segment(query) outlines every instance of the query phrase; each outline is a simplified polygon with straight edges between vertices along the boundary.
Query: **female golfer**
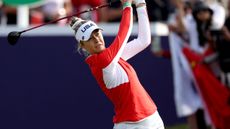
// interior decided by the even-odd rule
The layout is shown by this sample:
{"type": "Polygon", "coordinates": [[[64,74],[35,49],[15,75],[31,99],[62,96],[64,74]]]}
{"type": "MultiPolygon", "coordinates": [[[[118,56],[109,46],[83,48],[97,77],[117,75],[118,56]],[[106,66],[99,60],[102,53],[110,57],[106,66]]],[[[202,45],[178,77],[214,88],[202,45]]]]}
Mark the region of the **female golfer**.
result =
{"type": "Polygon", "coordinates": [[[118,33],[115,39],[107,49],[105,45],[101,30],[94,22],[90,21],[83,20],[76,17],[72,19],[70,24],[71,28],[75,31],[75,37],[78,42],[79,50],[81,49],[87,55],[86,62],[90,68],[92,73],[96,79],[102,90],[111,101],[114,105],[115,115],[113,119],[114,125],[114,129],[164,129],[164,125],[161,118],[158,113],[157,108],[153,101],[140,83],[135,71],[130,64],[125,62],[146,48],[150,44],[151,40],[151,36],[148,15],[146,9],[146,5],[145,0],[135,0],[136,8],[138,16],[138,26],[139,24],[138,36],[137,38],[127,43],[129,37],[132,29],[133,23],[133,14],[131,4],[133,0],[121,0],[123,7],[122,17],[118,33]]]}

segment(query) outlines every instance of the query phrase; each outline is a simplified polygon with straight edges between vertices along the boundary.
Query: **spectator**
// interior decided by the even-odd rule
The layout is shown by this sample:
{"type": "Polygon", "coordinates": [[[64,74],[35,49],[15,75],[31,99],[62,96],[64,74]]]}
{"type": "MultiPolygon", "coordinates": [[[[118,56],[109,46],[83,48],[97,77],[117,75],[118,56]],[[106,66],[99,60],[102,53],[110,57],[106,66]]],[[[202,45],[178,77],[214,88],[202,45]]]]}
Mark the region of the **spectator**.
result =
{"type": "Polygon", "coordinates": [[[215,30],[220,30],[223,26],[225,22],[226,13],[224,8],[218,0],[204,0],[206,3],[213,11],[212,23],[211,23],[212,25],[210,29],[215,30]]]}
{"type": "MultiPolygon", "coordinates": [[[[72,8],[71,1],[69,0],[45,0],[45,3],[41,8],[44,15],[44,22],[48,22],[54,19],[56,19],[62,17],[63,17],[72,13],[72,8]]],[[[62,24],[64,24],[67,22],[64,20],[62,20],[58,23],[62,22],[62,24]]]]}
{"type": "Polygon", "coordinates": [[[230,0],[228,3],[228,16],[225,22],[225,24],[221,31],[219,33],[218,38],[217,36],[218,41],[216,41],[216,46],[215,44],[218,54],[218,58],[220,66],[220,67],[223,72],[221,75],[221,79],[222,83],[229,87],[230,88],[230,56],[230,24],[230,0]]]}
{"type": "MultiPolygon", "coordinates": [[[[103,22],[120,22],[121,19],[122,5],[120,2],[117,2],[113,4],[110,7],[104,8],[100,10],[100,21],[103,22]]],[[[102,0],[102,3],[108,3],[112,0],[102,0]]]]}
{"type": "Polygon", "coordinates": [[[186,61],[181,50],[184,45],[188,45],[195,51],[199,53],[203,53],[205,51],[205,42],[203,32],[210,27],[211,17],[212,11],[208,8],[197,4],[193,10],[193,16],[191,10],[191,6],[187,2],[184,7],[181,1],[174,1],[176,5],[176,15],[174,15],[174,20],[169,24],[169,29],[174,32],[170,34],[170,45],[171,49],[174,74],[175,99],[175,100],[178,117],[187,117],[188,124],[190,128],[195,129],[206,129],[207,127],[204,115],[202,102],[200,96],[194,86],[196,85],[194,78],[193,78],[191,70],[189,70],[189,65],[186,61]],[[185,42],[190,44],[184,44],[185,42]],[[204,43],[203,45],[200,42],[204,43]]]}
{"type": "Polygon", "coordinates": [[[147,9],[150,21],[166,21],[168,17],[169,7],[170,4],[169,4],[168,0],[146,0],[148,11],[147,9]]]}
{"type": "MultiPolygon", "coordinates": [[[[198,1],[194,5],[193,10],[192,17],[188,19],[184,22],[185,27],[189,36],[189,41],[191,49],[196,52],[205,56],[210,55],[209,57],[214,55],[215,57],[215,53],[211,52],[210,54],[210,50],[214,50],[216,45],[214,43],[213,36],[215,35],[209,35],[213,33],[212,32],[216,31],[220,31],[223,25],[223,22],[225,18],[225,13],[223,7],[222,7],[217,3],[209,0],[207,5],[205,2],[198,1]]],[[[209,66],[212,70],[213,74],[217,77],[219,77],[221,72],[217,62],[216,61],[212,62],[209,61],[209,66]]],[[[210,122],[209,118],[206,114],[206,120],[207,124],[212,125],[214,124],[210,122]]],[[[207,62],[206,58],[205,57],[205,62],[207,62]]],[[[206,128],[205,126],[201,128],[206,128]]],[[[205,124],[200,123],[203,125],[205,124]]],[[[207,112],[207,110],[204,111],[207,112]]]]}
{"type": "MultiPolygon", "coordinates": [[[[194,14],[192,14],[196,24],[196,31],[194,31],[198,33],[197,37],[198,35],[198,44],[199,48],[202,48],[199,51],[199,53],[203,53],[204,51],[205,50],[203,48],[207,45],[208,41],[207,32],[210,31],[212,23],[213,10],[208,7],[207,5],[202,2],[198,2],[194,4],[193,13],[194,14]]],[[[195,50],[195,48],[192,49],[195,50]]],[[[192,33],[191,31],[190,33],[192,33]]]]}
{"type": "MultiPolygon", "coordinates": [[[[41,6],[33,8],[30,9],[30,23],[33,24],[40,24],[44,22],[49,22],[55,19],[66,16],[72,14],[72,5],[70,0],[44,0],[44,2],[41,6]]],[[[59,21],[56,23],[53,24],[65,25],[67,23],[67,19],[62,19],[64,20],[59,21]]]]}
{"type": "MultiPolygon", "coordinates": [[[[104,2],[101,0],[71,0],[72,2],[74,13],[78,13],[79,12],[84,11],[89,8],[101,5],[104,2]]],[[[85,19],[92,20],[96,22],[99,22],[100,20],[99,16],[100,17],[101,10],[97,10],[99,11],[94,11],[82,14],[79,16],[78,17],[85,19]]]]}
{"type": "MultiPolygon", "coordinates": [[[[222,59],[226,56],[222,56],[227,54],[224,49],[228,48],[226,47],[222,47],[224,43],[225,45],[227,44],[225,40],[222,40],[223,34],[223,32],[221,31],[224,25],[225,21],[225,17],[226,13],[224,7],[216,0],[205,0],[206,3],[212,11],[212,18],[209,22],[208,24],[210,24],[208,28],[208,26],[206,26],[207,28],[202,30],[201,28],[205,28],[201,26],[203,25],[198,25],[199,41],[201,44],[203,39],[203,43],[207,42],[210,44],[208,44],[210,48],[208,49],[212,49],[213,53],[206,57],[204,61],[207,63],[209,63],[209,65],[216,76],[217,78],[221,78],[222,82],[224,82],[223,80],[221,68],[222,68],[223,71],[223,64],[222,59]],[[218,59],[218,55],[219,53],[219,57],[218,59]],[[220,48],[221,50],[221,51],[219,50],[220,48]],[[218,61],[216,60],[217,58],[218,60],[218,61]]],[[[199,24],[199,21],[197,21],[197,24],[199,24]]]]}
{"type": "Polygon", "coordinates": [[[6,5],[3,3],[2,8],[3,12],[6,17],[6,24],[9,25],[16,25],[17,21],[17,9],[14,7],[6,5]]]}

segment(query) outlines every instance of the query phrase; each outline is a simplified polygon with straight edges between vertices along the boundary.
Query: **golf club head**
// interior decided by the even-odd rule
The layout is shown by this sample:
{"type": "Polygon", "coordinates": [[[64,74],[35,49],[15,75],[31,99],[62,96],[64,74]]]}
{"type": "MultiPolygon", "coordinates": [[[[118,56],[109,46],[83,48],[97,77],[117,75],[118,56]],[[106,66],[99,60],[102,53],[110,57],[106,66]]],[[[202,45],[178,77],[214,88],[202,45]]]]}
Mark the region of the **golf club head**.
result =
{"type": "Polygon", "coordinates": [[[8,41],[10,45],[15,45],[20,37],[21,33],[16,31],[12,31],[14,32],[10,32],[8,35],[8,41]]]}

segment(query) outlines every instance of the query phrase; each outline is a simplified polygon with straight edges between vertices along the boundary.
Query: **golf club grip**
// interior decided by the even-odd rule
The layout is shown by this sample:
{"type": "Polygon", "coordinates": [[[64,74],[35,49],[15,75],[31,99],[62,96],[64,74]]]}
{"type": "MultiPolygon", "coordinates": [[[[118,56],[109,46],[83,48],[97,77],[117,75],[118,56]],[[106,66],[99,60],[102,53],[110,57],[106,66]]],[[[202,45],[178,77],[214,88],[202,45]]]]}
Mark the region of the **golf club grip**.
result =
{"type": "Polygon", "coordinates": [[[89,12],[102,8],[110,6],[115,3],[121,2],[119,0],[117,1],[115,1],[101,5],[94,7],[88,9],[84,11],[70,15],[60,18],[47,22],[40,25],[36,26],[33,27],[19,32],[20,34],[34,29],[41,27],[48,24],[54,23],[61,20],[75,16],[77,16],[84,13],[89,12]]]}

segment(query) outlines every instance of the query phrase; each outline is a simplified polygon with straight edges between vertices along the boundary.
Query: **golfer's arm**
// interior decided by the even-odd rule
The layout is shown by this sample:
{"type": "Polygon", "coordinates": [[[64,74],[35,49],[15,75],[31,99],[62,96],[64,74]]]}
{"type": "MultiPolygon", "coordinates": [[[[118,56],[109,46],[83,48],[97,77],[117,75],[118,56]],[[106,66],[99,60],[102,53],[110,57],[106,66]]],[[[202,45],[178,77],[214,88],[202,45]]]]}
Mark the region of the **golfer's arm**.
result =
{"type": "Polygon", "coordinates": [[[142,6],[137,8],[138,22],[138,37],[135,39],[127,43],[124,50],[122,54],[122,57],[124,60],[128,60],[129,59],[138,53],[143,50],[148,46],[149,46],[151,42],[151,38],[150,25],[148,16],[146,8],[146,6],[142,6]]]}
{"type": "Polygon", "coordinates": [[[118,62],[120,58],[126,44],[131,33],[133,21],[132,16],[132,10],[131,6],[129,7],[125,7],[123,11],[122,18],[118,33],[115,39],[111,45],[104,51],[103,52],[104,57],[102,61],[103,61],[102,67],[103,79],[105,84],[108,89],[110,89],[120,85],[121,84],[128,82],[129,80],[127,75],[123,68],[120,66],[118,62]]]}
{"type": "Polygon", "coordinates": [[[126,44],[130,36],[133,24],[133,15],[132,8],[133,7],[129,6],[123,9],[122,19],[120,24],[118,33],[115,39],[109,47],[102,53],[103,55],[103,65],[104,69],[112,69],[116,63],[118,63],[119,60],[126,44]]]}

